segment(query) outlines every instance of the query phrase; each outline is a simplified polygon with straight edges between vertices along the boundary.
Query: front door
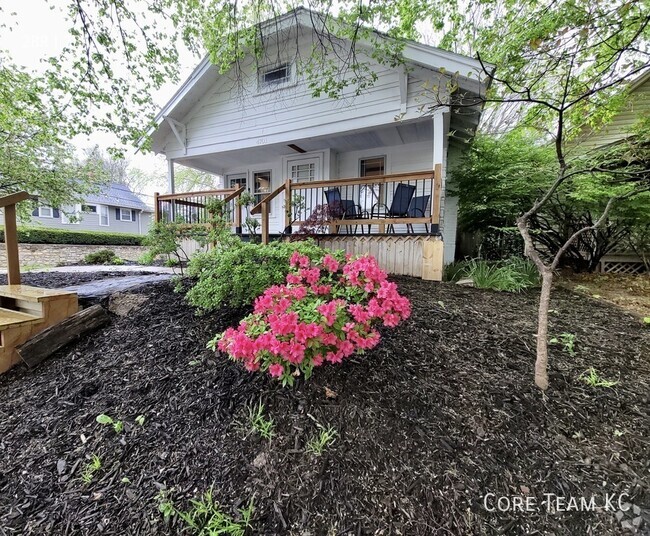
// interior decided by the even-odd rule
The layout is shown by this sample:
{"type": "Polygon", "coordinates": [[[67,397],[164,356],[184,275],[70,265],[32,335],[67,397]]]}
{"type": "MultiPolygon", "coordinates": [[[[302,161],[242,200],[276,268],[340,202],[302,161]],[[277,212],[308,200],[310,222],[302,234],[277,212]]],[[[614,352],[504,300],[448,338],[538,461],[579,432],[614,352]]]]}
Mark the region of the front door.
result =
{"type": "Polygon", "coordinates": [[[317,156],[318,157],[299,158],[295,158],[287,160],[287,177],[291,179],[292,182],[307,182],[321,179],[321,158],[317,156]]]}

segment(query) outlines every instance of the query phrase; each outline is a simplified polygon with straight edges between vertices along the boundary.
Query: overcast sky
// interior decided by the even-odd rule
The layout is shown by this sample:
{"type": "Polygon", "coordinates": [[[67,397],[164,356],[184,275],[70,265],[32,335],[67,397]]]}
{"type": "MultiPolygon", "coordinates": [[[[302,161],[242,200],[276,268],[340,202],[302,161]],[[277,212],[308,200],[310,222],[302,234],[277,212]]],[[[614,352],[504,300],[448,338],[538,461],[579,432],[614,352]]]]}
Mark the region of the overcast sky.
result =
{"type": "MultiPolygon", "coordinates": [[[[56,3],[43,0],[0,0],[2,23],[7,23],[8,27],[0,28],[0,50],[6,50],[15,64],[25,67],[29,71],[43,72],[44,67],[41,60],[56,55],[70,40],[68,32],[70,24],[59,7],[51,11],[50,6],[56,3]]],[[[133,167],[149,172],[159,169],[166,169],[164,157],[147,154],[135,153],[134,149],[127,150],[127,158],[133,167]]],[[[115,144],[115,137],[106,133],[98,133],[88,137],[81,137],[71,140],[81,153],[82,149],[98,144],[103,150],[115,144]]],[[[155,102],[162,107],[177,89],[177,84],[168,84],[154,95],[155,102]]],[[[182,55],[184,59],[180,74],[182,80],[188,76],[199,61],[188,52],[182,55]]],[[[153,193],[154,187],[148,193],[153,193]]],[[[61,2],[64,6],[68,2],[61,2]]]]}

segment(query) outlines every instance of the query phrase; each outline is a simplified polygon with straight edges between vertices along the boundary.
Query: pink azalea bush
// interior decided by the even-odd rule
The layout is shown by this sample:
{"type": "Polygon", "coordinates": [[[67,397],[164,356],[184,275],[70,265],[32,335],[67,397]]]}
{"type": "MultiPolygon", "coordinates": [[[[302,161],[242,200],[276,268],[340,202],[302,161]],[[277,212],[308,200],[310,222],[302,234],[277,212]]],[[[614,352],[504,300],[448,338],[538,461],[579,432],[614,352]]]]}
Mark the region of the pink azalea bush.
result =
{"type": "Polygon", "coordinates": [[[242,320],[237,328],[230,328],[210,342],[210,346],[228,354],[234,360],[241,361],[248,371],[265,371],[285,384],[292,384],[295,376],[302,374],[308,379],[314,368],[327,363],[341,363],[344,359],[375,347],[381,341],[377,326],[394,327],[410,316],[411,309],[409,300],[398,293],[396,284],[388,281],[386,273],[380,269],[374,257],[366,256],[355,258],[348,257],[340,261],[332,255],[326,255],[318,262],[313,262],[307,257],[295,251],[290,260],[290,271],[286,278],[286,284],[269,287],[255,302],[253,313],[242,320]]]}

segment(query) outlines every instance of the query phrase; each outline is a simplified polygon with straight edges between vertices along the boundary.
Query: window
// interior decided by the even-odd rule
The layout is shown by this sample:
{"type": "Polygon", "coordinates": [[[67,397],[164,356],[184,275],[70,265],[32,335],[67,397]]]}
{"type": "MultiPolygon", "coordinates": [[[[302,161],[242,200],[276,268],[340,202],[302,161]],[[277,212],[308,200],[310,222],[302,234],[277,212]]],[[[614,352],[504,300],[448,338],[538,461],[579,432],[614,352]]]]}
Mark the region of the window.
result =
{"type": "Polygon", "coordinates": [[[257,204],[261,202],[261,200],[269,194],[271,190],[271,171],[265,171],[261,172],[253,172],[254,191],[255,203],[257,204]]]}
{"type": "Polygon", "coordinates": [[[259,71],[259,88],[269,88],[288,83],[291,79],[291,65],[288,63],[278,65],[261,68],[259,71]]]}
{"type": "Polygon", "coordinates": [[[38,210],[38,216],[42,218],[52,218],[53,216],[53,211],[52,207],[48,206],[40,206],[38,210]]]}
{"type": "Polygon", "coordinates": [[[81,210],[85,213],[97,213],[97,205],[91,205],[83,204],[81,210]]]}
{"type": "Polygon", "coordinates": [[[292,182],[306,182],[314,180],[316,172],[316,167],[314,161],[309,163],[303,163],[291,164],[290,170],[291,172],[291,178],[292,182]]]}
{"type": "Polygon", "coordinates": [[[227,180],[228,188],[234,188],[247,187],[247,176],[244,172],[244,174],[228,175],[227,180]]]}
{"type": "Polygon", "coordinates": [[[132,214],[132,209],[120,208],[119,211],[120,217],[120,221],[133,221],[132,214]]]}
{"type": "Polygon", "coordinates": [[[101,204],[100,208],[100,212],[99,225],[102,226],[109,226],[109,211],[107,206],[101,204]]]}
{"type": "Polygon", "coordinates": [[[385,157],[381,156],[381,157],[366,158],[360,160],[360,177],[369,177],[381,175],[385,175],[385,157]]]}
{"type": "MultiPolygon", "coordinates": [[[[359,190],[360,198],[360,204],[363,209],[370,211],[375,204],[384,202],[380,197],[381,190],[379,184],[369,184],[365,185],[361,185],[359,190]]],[[[360,160],[360,177],[369,177],[385,175],[385,156],[366,158],[360,160]]]]}
{"type": "Polygon", "coordinates": [[[74,206],[65,206],[61,208],[61,222],[64,224],[79,224],[81,220],[80,215],[81,207],[79,204],[74,206]]]}

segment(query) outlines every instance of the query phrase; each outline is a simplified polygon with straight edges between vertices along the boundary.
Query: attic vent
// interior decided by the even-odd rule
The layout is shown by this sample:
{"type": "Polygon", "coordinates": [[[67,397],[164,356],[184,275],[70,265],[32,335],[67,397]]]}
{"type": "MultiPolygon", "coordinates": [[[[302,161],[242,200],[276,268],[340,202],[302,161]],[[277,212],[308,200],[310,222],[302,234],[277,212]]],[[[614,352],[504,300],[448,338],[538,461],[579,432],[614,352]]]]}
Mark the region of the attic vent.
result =
{"type": "Polygon", "coordinates": [[[291,67],[289,63],[284,63],[286,64],[277,65],[260,69],[259,80],[260,87],[270,87],[285,83],[289,81],[291,76],[291,67]]]}

